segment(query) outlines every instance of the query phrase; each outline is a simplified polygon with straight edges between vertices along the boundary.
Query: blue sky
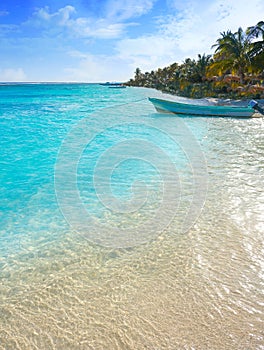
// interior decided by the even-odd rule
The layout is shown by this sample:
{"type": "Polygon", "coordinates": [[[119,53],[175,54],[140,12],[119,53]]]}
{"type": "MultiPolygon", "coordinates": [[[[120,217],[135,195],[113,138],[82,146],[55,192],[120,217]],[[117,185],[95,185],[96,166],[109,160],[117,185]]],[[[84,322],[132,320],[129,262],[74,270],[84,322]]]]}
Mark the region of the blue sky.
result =
{"type": "Polygon", "coordinates": [[[223,31],[229,30],[236,31],[240,25],[244,29],[264,19],[264,0],[258,0],[145,0],[1,0],[0,5],[0,81],[63,81],[82,82],[125,81],[134,76],[134,71],[138,67],[144,72],[166,66],[174,62],[180,63],[187,57],[196,58],[198,53],[212,54],[211,47],[223,31]]]}

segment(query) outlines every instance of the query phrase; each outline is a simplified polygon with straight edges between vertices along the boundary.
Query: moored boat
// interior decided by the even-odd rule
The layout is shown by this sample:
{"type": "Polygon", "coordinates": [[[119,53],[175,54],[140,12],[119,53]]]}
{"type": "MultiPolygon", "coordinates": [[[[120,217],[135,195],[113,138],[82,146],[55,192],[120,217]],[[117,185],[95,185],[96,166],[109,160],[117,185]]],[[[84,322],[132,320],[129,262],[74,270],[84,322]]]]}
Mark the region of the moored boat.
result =
{"type": "Polygon", "coordinates": [[[121,84],[119,85],[115,84],[117,85],[110,85],[109,88],[116,88],[114,89],[119,88],[126,88],[126,86],[121,84]]]}
{"type": "Polygon", "coordinates": [[[100,83],[100,85],[109,87],[110,88],[126,88],[126,87],[123,83],[115,82],[107,82],[105,83],[100,83]]]}
{"type": "Polygon", "coordinates": [[[198,116],[226,117],[248,118],[253,116],[255,111],[251,106],[245,107],[237,106],[233,106],[201,105],[184,103],[154,98],[149,98],[149,100],[154,106],[158,112],[162,112],[173,113],[181,115],[198,116]]]}

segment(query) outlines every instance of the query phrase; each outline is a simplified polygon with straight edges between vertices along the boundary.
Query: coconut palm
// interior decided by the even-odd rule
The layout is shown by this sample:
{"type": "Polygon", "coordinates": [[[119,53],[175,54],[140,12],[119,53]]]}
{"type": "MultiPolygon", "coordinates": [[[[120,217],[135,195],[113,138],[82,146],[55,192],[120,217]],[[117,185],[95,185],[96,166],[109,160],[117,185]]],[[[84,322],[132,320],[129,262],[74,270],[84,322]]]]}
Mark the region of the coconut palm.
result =
{"type": "Polygon", "coordinates": [[[248,37],[252,40],[252,48],[250,52],[251,58],[252,56],[252,61],[253,69],[258,72],[263,72],[264,70],[264,21],[261,21],[257,23],[257,25],[250,27],[247,29],[247,33],[248,37]],[[255,40],[259,38],[262,38],[259,40],[255,40]]]}
{"type": "Polygon", "coordinates": [[[137,78],[142,74],[140,68],[136,68],[135,73],[135,78],[137,78]]]}
{"type": "Polygon", "coordinates": [[[251,39],[256,39],[260,37],[262,38],[262,40],[254,41],[253,44],[253,50],[256,55],[264,51],[264,21],[259,21],[256,26],[248,27],[246,32],[247,32],[248,37],[251,39]]]}
{"type": "Polygon", "coordinates": [[[250,55],[249,55],[251,47],[250,40],[244,31],[240,27],[237,32],[233,33],[229,31],[221,33],[221,37],[217,41],[211,48],[216,48],[214,57],[215,63],[210,67],[211,71],[218,70],[221,74],[231,72],[239,75],[240,79],[240,83],[243,84],[245,75],[251,65],[250,55]]]}
{"type": "Polygon", "coordinates": [[[203,55],[198,54],[198,59],[196,62],[195,70],[197,77],[198,82],[203,82],[206,78],[206,73],[209,66],[212,62],[211,55],[207,55],[203,54],[203,55]]]}

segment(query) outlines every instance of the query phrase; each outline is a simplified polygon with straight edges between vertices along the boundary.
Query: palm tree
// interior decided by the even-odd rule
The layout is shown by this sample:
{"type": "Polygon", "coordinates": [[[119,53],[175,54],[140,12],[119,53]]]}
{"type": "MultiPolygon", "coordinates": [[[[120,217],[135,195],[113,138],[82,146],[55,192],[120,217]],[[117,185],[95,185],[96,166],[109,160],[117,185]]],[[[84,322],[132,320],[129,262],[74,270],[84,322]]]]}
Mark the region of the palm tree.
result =
{"type": "Polygon", "coordinates": [[[263,72],[264,70],[264,21],[261,21],[257,23],[257,25],[247,28],[247,34],[250,39],[253,40],[252,44],[252,48],[250,52],[251,58],[252,56],[252,61],[253,69],[258,72],[263,72]],[[259,38],[260,36],[261,40],[255,40],[259,38]]]}
{"type": "Polygon", "coordinates": [[[195,70],[197,77],[198,82],[203,82],[206,78],[206,73],[209,66],[212,62],[211,55],[207,55],[203,54],[202,57],[199,53],[198,55],[198,59],[196,62],[195,70]]]}
{"type": "Polygon", "coordinates": [[[195,60],[190,58],[186,58],[183,63],[180,67],[180,71],[179,78],[182,82],[195,82],[195,77],[194,79],[195,71],[195,60]]]}
{"type": "Polygon", "coordinates": [[[239,75],[241,84],[244,84],[244,80],[245,74],[248,70],[251,65],[250,54],[249,56],[251,46],[249,37],[243,31],[241,27],[240,27],[237,32],[233,33],[229,31],[221,33],[221,37],[217,41],[212,47],[213,48],[215,47],[214,63],[211,67],[211,71],[218,70],[221,74],[226,73],[229,71],[239,75]]]}
{"type": "Polygon", "coordinates": [[[257,54],[264,51],[264,21],[259,21],[256,26],[248,27],[246,32],[249,38],[252,39],[258,38],[260,37],[263,39],[258,41],[253,42],[253,48],[255,52],[255,54],[257,54]]]}
{"type": "Polygon", "coordinates": [[[135,73],[135,78],[139,77],[141,75],[141,71],[140,68],[136,68],[135,73]]]}
{"type": "Polygon", "coordinates": [[[135,84],[139,86],[143,86],[145,82],[145,75],[141,72],[140,68],[136,68],[135,72],[135,76],[134,78],[135,84]]]}

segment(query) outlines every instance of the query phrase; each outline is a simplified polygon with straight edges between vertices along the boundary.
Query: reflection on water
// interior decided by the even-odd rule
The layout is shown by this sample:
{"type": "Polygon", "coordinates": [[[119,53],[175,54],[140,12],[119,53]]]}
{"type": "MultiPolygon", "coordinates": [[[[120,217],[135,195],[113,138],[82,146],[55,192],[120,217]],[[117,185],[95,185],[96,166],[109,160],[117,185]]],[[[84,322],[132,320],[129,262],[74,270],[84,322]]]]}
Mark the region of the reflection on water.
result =
{"type": "MultiPolygon", "coordinates": [[[[52,208],[52,221],[50,208],[38,210],[37,205],[46,194],[53,190],[49,187],[31,198],[36,215],[20,218],[28,228],[28,235],[21,235],[19,252],[13,251],[1,260],[0,311],[0,349],[147,349],[151,350],[162,349],[264,349],[264,301],[263,188],[263,123],[261,119],[252,120],[210,119],[206,132],[201,139],[201,145],[206,157],[208,169],[208,191],[205,206],[195,225],[186,233],[179,233],[177,217],[163,233],[148,243],[136,247],[123,249],[105,248],[91,243],[82,236],[69,231],[57,208],[52,208]]],[[[199,123],[198,119],[191,122],[190,127],[195,128],[199,123]]]]}

